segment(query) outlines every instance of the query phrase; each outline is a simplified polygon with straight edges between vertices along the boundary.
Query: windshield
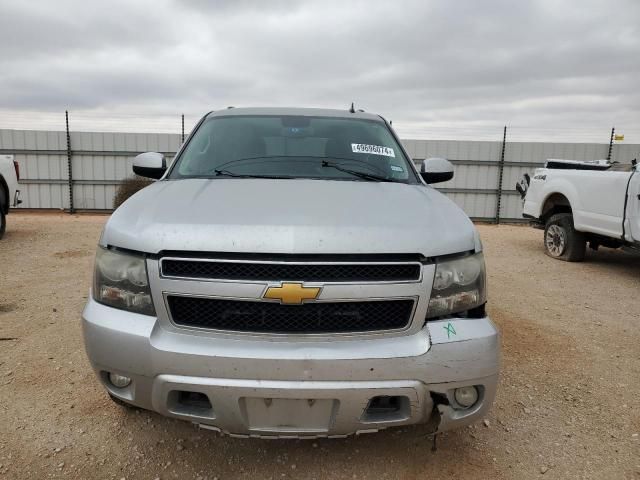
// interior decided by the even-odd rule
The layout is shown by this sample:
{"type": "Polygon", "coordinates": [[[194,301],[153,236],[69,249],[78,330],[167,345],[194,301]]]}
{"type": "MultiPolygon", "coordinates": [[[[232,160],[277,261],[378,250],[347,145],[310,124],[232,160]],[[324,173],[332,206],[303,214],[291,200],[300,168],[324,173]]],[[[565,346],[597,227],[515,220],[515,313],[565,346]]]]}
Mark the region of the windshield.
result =
{"type": "Polygon", "coordinates": [[[365,181],[388,181],[418,183],[403,152],[392,134],[384,123],[372,120],[325,117],[295,116],[245,116],[212,117],[202,123],[173,167],[167,178],[202,178],[253,177],[300,178],[365,181]]]}

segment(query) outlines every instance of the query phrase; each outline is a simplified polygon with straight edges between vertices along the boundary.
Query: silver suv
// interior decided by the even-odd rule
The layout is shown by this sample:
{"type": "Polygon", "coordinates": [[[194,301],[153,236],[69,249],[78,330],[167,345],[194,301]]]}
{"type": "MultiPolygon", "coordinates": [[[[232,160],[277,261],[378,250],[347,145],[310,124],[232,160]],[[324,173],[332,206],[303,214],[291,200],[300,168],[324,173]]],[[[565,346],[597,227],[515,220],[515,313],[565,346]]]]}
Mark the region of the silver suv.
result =
{"type": "Polygon", "coordinates": [[[383,117],[363,112],[313,109],[237,108],[210,113],[203,117],[169,166],[160,153],[144,153],[135,158],[134,172],[159,180],[133,196],[114,212],[103,230],[96,256],[94,285],[82,317],[87,354],[102,384],[113,399],[233,435],[257,437],[338,437],[402,425],[427,423],[426,432],[437,432],[465,425],[485,415],[494,400],[499,368],[499,335],[486,313],[486,277],[481,241],[473,224],[460,208],[428,184],[452,179],[453,167],[446,159],[427,159],[418,173],[393,130],[383,117]]]}

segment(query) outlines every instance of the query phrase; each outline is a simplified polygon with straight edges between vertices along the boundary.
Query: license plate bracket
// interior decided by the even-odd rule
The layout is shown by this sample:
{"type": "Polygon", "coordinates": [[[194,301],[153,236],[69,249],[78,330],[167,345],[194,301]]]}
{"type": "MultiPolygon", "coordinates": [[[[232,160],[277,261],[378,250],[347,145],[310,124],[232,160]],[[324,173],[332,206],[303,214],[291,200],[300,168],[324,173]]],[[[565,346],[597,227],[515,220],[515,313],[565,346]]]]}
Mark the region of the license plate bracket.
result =
{"type": "Polygon", "coordinates": [[[248,429],[252,431],[281,433],[286,432],[294,433],[305,432],[315,432],[320,433],[328,431],[336,414],[339,402],[334,399],[306,399],[245,397],[240,399],[240,404],[247,422],[248,429]]]}

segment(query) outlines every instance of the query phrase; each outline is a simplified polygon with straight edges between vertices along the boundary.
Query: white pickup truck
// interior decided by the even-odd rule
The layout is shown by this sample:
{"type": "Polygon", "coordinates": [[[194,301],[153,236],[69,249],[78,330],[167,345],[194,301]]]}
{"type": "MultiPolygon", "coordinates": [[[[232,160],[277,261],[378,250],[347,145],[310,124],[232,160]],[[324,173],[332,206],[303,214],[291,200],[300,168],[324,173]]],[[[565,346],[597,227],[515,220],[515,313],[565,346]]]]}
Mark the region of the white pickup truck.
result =
{"type": "Polygon", "coordinates": [[[19,174],[19,165],[14,159],[13,155],[0,155],[0,240],[3,236],[6,228],[6,215],[8,214],[10,206],[18,206],[21,202],[19,198],[20,192],[18,188],[19,174]]]}
{"type": "Polygon", "coordinates": [[[536,169],[532,179],[527,174],[516,186],[524,200],[523,216],[531,220],[533,225],[544,229],[544,244],[546,252],[551,257],[567,261],[580,261],[584,259],[587,242],[594,251],[600,246],[615,248],[626,246],[635,249],[640,248],[640,167],[635,160],[630,164],[609,163],[605,160],[589,161],[553,160],[549,159],[543,168],[536,169]]]}

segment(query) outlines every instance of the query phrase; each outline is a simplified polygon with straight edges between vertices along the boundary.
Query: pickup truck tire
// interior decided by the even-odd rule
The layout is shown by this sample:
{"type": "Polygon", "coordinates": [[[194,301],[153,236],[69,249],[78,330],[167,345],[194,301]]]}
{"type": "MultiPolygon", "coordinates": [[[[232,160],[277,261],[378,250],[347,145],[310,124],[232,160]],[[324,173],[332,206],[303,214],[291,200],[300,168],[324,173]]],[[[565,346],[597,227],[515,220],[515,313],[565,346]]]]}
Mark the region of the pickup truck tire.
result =
{"type": "Polygon", "coordinates": [[[0,185],[0,239],[2,239],[6,229],[6,216],[4,212],[4,207],[3,203],[4,203],[3,199],[5,198],[5,192],[4,188],[0,185]]]}
{"type": "Polygon", "coordinates": [[[583,233],[576,231],[574,226],[572,213],[560,213],[551,216],[546,223],[544,233],[544,244],[546,254],[556,259],[573,262],[583,261],[586,251],[586,239],[583,233]]]}
{"type": "MultiPolygon", "coordinates": [[[[6,228],[6,216],[0,205],[0,238],[1,240],[3,236],[6,228]]],[[[0,192],[1,194],[1,189],[0,192]]]]}

